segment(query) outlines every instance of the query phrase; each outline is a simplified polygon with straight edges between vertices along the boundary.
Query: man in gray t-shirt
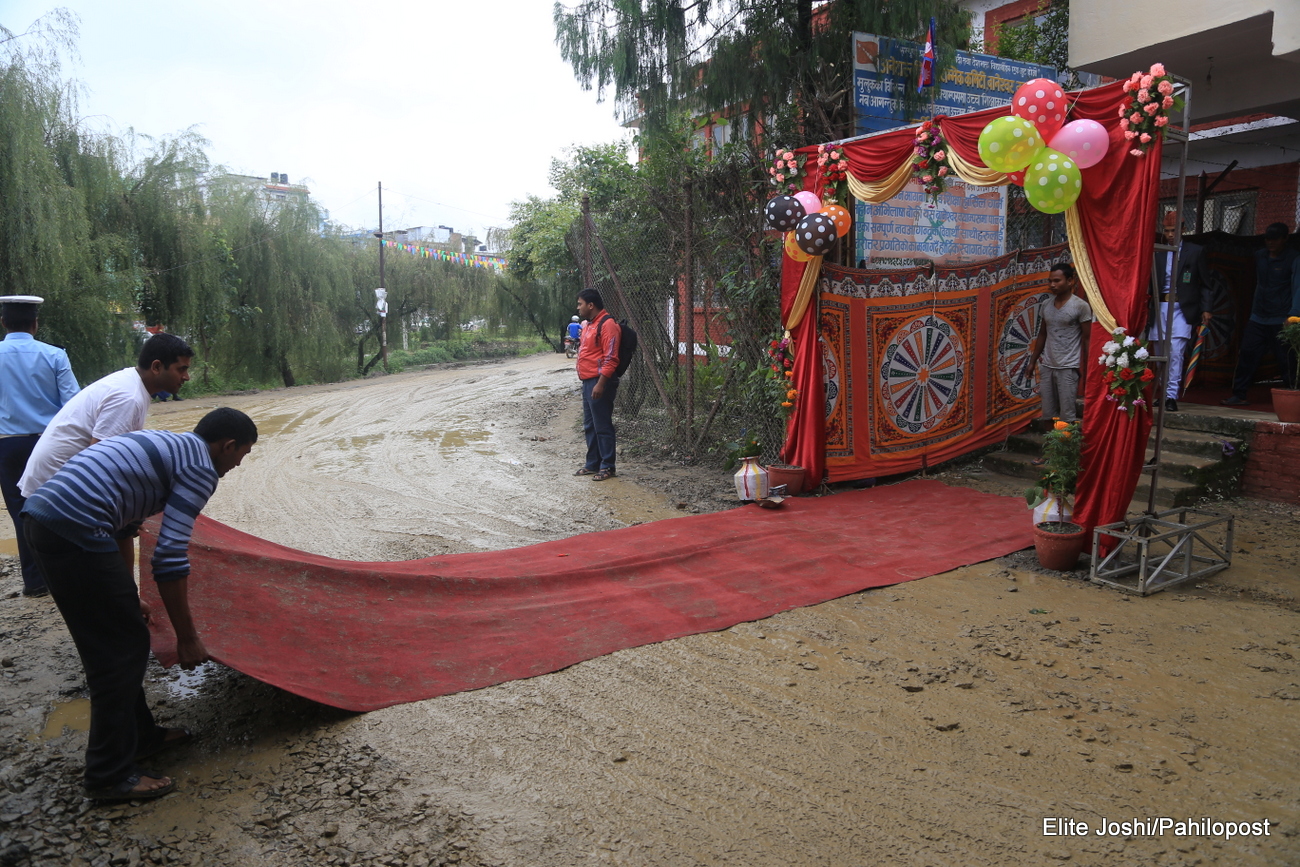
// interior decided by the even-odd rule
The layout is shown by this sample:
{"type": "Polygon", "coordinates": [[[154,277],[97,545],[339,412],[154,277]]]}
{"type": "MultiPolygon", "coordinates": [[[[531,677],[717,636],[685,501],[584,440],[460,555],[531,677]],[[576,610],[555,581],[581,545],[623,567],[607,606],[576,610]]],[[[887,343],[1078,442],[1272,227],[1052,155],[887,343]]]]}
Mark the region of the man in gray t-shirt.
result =
{"type": "Polygon", "coordinates": [[[1049,277],[1049,290],[1053,296],[1044,300],[1038,308],[1039,320],[1038,332],[1030,359],[1031,368],[1041,363],[1040,378],[1040,393],[1042,400],[1042,419],[1076,420],[1076,400],[1083,351],[1087,348],[1087,331],[1093,315],[1087,303],[1073,294],[1076,283],[1076,272],[1071,264],[1062,262],[1054,265],[1049,277]]]}

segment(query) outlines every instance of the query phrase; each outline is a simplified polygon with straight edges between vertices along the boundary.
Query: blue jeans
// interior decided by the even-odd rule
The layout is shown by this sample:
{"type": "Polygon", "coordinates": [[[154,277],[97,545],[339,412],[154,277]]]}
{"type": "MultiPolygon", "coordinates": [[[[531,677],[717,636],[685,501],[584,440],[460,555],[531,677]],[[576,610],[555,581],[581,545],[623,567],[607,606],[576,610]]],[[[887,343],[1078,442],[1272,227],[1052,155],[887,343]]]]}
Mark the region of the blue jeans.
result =
{"type": "Polygon", "coordinates": [[[592,397],[592,390],[599,381],[599,377],[582,380],[583,394],[583,430],[587,445],[585,468],[592,471],[615,469],[616,430],[612,417],[613,406],[619,381],[615,379],[607,380],[602,397],[598,401],[592,397]]]}
{"type": "Polygon", "coordinates": [[[46,583],[37,560],[25,537],[21,512],[25,502],[18,488],[18,482],[25,470],[26,464],[39,438],[39,433],[29,435],[0,438],[0,490],[16,532],[17,545],[25,593],[30,594],[43,592],[46,588],[46,583]]]}

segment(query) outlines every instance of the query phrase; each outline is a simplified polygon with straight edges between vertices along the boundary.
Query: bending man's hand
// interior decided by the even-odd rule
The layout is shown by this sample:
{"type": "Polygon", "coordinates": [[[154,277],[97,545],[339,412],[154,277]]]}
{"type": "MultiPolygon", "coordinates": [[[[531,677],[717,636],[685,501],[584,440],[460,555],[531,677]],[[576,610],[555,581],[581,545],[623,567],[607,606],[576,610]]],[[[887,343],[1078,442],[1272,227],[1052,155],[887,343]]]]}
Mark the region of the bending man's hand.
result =
{"type": "Polygon", "coordinates": [[[206,661],[210,658],[193,622],[188,602],[188,577],[176,580],[164,580],[157,583],[159,593],[162,598],[177,639],[178,662],[182,669],[189,670],[206,661]]]}
{"type": "Polygon", "coordinates": [[[178,666],[185,670],[191,670],[210,659],[205,646],[198,634],[183,641],[178,639],[177,646],[178,666]]]}

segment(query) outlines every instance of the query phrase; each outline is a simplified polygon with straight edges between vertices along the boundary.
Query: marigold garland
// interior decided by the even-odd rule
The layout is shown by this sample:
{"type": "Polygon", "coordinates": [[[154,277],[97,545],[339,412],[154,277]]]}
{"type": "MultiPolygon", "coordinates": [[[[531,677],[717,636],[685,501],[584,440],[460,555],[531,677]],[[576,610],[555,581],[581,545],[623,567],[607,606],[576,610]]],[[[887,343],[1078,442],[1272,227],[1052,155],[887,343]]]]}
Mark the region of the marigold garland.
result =
{"type": "Polygon", "coordinates": [[[771,340],[767,352],[770,362],[769,367],[772,379],[786,379],[781,406],[785,415],[789,415],[793,410],[798,391],[787,381],[793,378],[793,356],[791,352],[791,342],[788,334],[780,338],[771,340]]]}

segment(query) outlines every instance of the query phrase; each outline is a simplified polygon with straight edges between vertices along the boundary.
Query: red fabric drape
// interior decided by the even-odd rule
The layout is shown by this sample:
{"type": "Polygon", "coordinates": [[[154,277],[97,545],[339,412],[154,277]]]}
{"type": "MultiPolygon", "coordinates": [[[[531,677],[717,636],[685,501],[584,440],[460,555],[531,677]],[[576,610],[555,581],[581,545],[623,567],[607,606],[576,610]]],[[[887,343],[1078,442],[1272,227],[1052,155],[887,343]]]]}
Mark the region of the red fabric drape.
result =
{"type": "Polygon", "coordinates": [[[912,150],[915,133],[911,128],[887,132],[844,145],[844,150],[849,163],[849,172],[861,182],[870,182],[880,180],[892,173],[912,150]]]}
{"type": "MultiPolygon", "coordinates": [[[[1095,119],[1109,130],[1111,145],[1106,157],[1097,165],[1083,171],[1084,187],[1076,204],[1089,259],[1104,302],[1116,320],[1134,335],[1140,335],[1146,323],[1146,288],[1152,256],[1161,149],[1158,143],[1143,157],[1132,157],[1120,126],[1118,109],[1124,97],[1121,81],[1068,95],[1072,102],[1070,119],[1095,119]]],[[[1150,412],[1140,411],[1129,417],[1105,400],[1102,377],[1085,376],[1085,449],[1074,518],[1088,529],[1122,518],[1135,491],[1151,422],[1150,412]]],[[[816,301],[796,332],[795,383],[801,392],[784,451],[786,459],[806,467],[819,479],[824,469],[824,419],[820,353],[815,341],[816,301]]],[[[914,127],[877,135],[844,144],[852,175],[864,184],[879,181],[894,171],[912,148],[914,127]]],[[[1009,105],[942,119],[941,128],[951,148],[972,165],[984,167],[978,153],[978,135],[991,120],[1011,113],[1009,105]]],[[[782,310],[787,313],[796,293],[805,266],[786,259],[782,279],[782,310]]],[[[1094,324],[1085,369],[1101,354],[1100,347],[1109,337],[1104,328],[1094,324]]],[[[815,169],[815,148],[803,148],[813,164],[804,187],[816,190],[820,179],[815,169]]]]}
{"type": "MultiPolygon", "coordinates": [[[[1158,142],[1142,157],[1132,156],[1119,124],[1118,108],[1124,98],[1121,81],[1078,94],[1070,119],[1094,119],[1109,129],[1110,147],[1104,160],[1083,172],[1084,186],[1076,205],[1090,262],[1103,298],[1118,325],[1125,327],[1130,335],[1141,336],[1147,320],[1147,286],[1152,262],[1162,147],[1158,142]]],[[[1131,415],[1114,410],[1115,404],[1106,401],[1103,377],[1091,374],[1085,383],[1085,397],[1083,469],[1078,483],[1075,521],[1090,531],[1097,525],[1121,520],[1137,487],[1152,420],[1150,411],[1140,410],[1131,415]]],[[[1085,365],[1093,366],[1110,334],[1094,323],[1085,365]]]]}
{"type": "MultiPolygon", "coordinates": [[[[820,484],[825,472],[825,401],[818,335],[818,314],[817,295],[815,291],[803,320],[791,331],[794,349],[792,386],[797,389],[796,407],[787,424],[787,438],[781,452],[783,460],[792,465],[804,467],[807,478],[812,485],[820,484]]],[[[781,313],[783,322],[787,322],[807,265],[783,256],[781,313]]]]}
{"type": "Polygon", "coordinates": [[[978,152],[978,138],[985,126],[993,120],[1010,114],[1010,105],[958,116],[946,117],[940,122],[940,129],[950,148],[956,150],[963,159],[980,167],[986,167],[978,152]]]}

